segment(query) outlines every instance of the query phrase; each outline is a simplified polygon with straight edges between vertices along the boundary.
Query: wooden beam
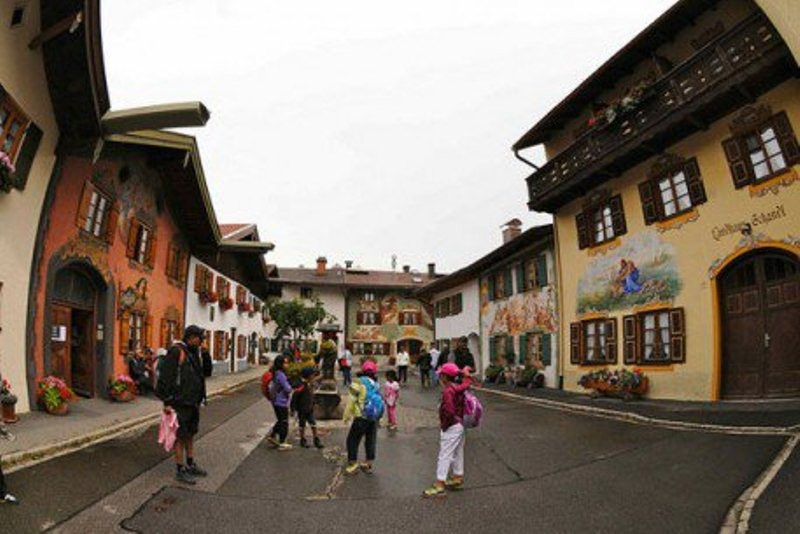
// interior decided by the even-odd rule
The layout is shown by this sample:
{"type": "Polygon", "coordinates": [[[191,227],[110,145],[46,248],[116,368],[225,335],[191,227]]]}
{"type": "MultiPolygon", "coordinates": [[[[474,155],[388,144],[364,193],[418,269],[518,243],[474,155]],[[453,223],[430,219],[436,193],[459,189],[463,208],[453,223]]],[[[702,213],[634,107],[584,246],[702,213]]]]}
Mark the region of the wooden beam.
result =
{"type": "Polygon", "coordinates": [[[687,117],[688,122],[694,126],[702,130],[707,130],[709,126],[708,123],[699,118],[693,114],[689,114],[687,117]]]}
{"type": "Polygon", "coordinates": [[[67,31],[74,33],[83,21],[83,12],[79,11],[76,13],[66,17],[43,31],[31,40],[28,45],[29,49],[33,50],[48,41],[67,31]]]}

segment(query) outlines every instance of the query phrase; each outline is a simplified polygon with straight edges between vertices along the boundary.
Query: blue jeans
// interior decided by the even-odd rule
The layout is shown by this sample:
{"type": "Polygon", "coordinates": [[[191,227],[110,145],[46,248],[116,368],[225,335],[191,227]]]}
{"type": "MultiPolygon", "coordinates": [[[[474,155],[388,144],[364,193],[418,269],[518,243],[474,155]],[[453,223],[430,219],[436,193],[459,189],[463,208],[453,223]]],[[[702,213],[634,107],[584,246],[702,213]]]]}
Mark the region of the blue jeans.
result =
{"type": "Polygon", "coordinates": [[[351,376],[351,368],[347,367],[340,369],[342,370],[343,378],[343,382],[345,386],[349,385],[352,381],[351,376]]]}

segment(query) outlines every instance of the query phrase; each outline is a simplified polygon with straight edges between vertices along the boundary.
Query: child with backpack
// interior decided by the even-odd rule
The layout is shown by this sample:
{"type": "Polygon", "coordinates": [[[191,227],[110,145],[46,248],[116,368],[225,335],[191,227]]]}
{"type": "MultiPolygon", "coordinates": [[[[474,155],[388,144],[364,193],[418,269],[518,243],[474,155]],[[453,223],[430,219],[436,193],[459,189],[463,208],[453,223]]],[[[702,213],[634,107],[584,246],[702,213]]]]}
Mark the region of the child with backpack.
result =
{"type": "Polygon", "coordinates": [[[292,388],[289,382],[285,370],[286,358],[282,355],[276,357],[273,363],[273,376],[268,386],[268,398],[270,398],[277,421],[273,427],[267,440],[281,451],[287,451],[292,449],[292,445],[286,441],[288,435],[289,419],[289,407],[292,388]]]}
{"type": "Polygon", "coordinates": [[[385,402],[388,421],[388,430],[397,430],[397,403],[400,393],[400,385],[398,381],[397,375],[394,370],[388,370],[386,373],[386,382],[383,387],[383,398],[385,402]]]}
{"type": "Polygon", "coordinates": [[[300,438],[300,443],[301,447],[306,448],[310,447],[305,437],[305,429],[308,424],[311,428],[314,446],[320,450],[324,447],[318,435],[316,421],[313,413],[315,384],[318,379],[317,369],[313,367],[302,368],[301,375],[302,381],[299,387],[294,389],[293,402],[298,414],[300,438]]]}
{"type": "Polygon", "coordinates": [[[376,455],[377,427],[384,410],[384,403],[376,380],[377,366],[374,361],[368,360],[361,364],[361,370],[357,375],[357,379],[349,387],[349,399],[343,417],[344,421],[352,421],[346,442],[348,457],[348,464],[344,471],[346,475],[355,475],[361,470],[368,474],[372,474],[372,465],[376,455]],[[365,441],[366,462],[358,464],[358,449],[363,437],[365,441]]]}
{"type": "Polygon", "coordinates": [[[468,367],[461,372],[455,363],[444,363],[439,370],[439,379],[442,390],[442,395],[439,409],[440,427],[440,445],[437,464],[436,480],[432,486],[423,492],[423,497],[434,497],[446,495],[446,489],[457,490],[463,488],[464,478],[464,459],[465,427],[463,423],[465,407],[465,392],[472,383],[468,367]],[[456,378],[462,375],[462,383],[456,384],[456,378]],[[448,476],[452,469],[452,477],[448,476]]]}

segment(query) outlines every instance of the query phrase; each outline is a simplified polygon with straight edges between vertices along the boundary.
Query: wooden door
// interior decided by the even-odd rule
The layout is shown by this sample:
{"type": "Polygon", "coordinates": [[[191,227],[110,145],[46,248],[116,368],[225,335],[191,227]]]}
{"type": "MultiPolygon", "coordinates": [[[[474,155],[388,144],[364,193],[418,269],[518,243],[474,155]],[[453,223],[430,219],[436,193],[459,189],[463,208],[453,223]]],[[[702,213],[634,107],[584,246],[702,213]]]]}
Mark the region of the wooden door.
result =
{"type": "Polygon", "coordinates": [[[94,347],[92,335],[93,329],[93,312],[82,310],[72,310],[71,337],[70,341],[71,349],[71,386],[76,393],[85,397],[92,397],[94,393],[94,347]]]}
{"type": "Polygon", "coordinates": [[[764,252],[746,258],[733,266],[720,277],[723,346],[722,395],[727,398],[747,398],[771,396],[800,396],[800,299],[798,295],[798,261],[794,258],[771,252],[764,252]]]}
{"type": "Polygon", "coordinates": [[[50,335],[51,343],[50,370],[46,370],[46,374],[51,374],[63,378],[69,383],[71,382],[71,341],[70,336],[72,328],[71,321],[72,310],[68,307],[56,304],[52,304],[51,331],[50,335]]]}

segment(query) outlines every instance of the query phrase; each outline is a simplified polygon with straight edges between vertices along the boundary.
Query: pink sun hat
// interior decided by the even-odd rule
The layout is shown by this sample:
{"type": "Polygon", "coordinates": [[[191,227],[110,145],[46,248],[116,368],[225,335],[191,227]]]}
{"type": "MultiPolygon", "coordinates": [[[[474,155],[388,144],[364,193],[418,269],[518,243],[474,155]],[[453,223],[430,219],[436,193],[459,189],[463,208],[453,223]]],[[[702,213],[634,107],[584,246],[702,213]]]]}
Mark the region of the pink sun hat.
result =
{"type": "Polygon", "coordinates": [[[441,366],[440,371],[439,369],[439,374],[443,374],[450,377],[456,377],[460,372],[460,370],[456,364],[451,362],[448,362],[441,366]]]}

